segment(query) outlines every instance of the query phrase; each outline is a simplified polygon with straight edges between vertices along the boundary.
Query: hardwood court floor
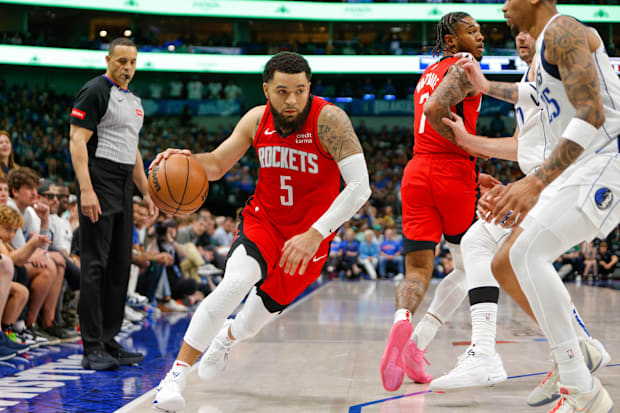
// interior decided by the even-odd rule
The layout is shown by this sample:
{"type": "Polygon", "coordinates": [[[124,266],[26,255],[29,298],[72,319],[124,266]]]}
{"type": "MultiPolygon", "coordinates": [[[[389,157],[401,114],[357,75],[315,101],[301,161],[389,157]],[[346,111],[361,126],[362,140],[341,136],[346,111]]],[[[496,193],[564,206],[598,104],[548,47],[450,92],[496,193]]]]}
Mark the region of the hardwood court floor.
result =
{"type": "MultiPolygon", "coordinates": [[[[428,392],[428,385],[413,384],[407,378],[399,391],[392,393],[383,390],[379,374],[379,364],[393,316],[395,283],[391,281],[334,282],[327,284],[296,304],[252,339],[238,344],[231,352],[228,369],[219,377],[210,381],[200,381],[195,368],[190,375],[185,395],[187,406],[185,412],[215,413],[224,412],[356,412],[407,413],[428,412],[547,412],[553,405],[530,409],[525,401],[528,394],[542,379],[550,364],[549,348],[540,331],[505,294],[501,294],[498,321],[498,340],[511,342],[497,344],[510,380],[493,388],[444,394],[428,392]]],[[[596,372],[614,400],[615,406],[620,406],[620,354],[620,292],[606,288],[569,284],[569,290],[591,334],[603,343],[612,356],[611,365],[596,372]]],[[[457,311],[452,320],[441,329],[428,351],[429,372],[438,376],[454,367],[457,358],[467,347],[463,342],[470,339],[470,318],[466,300],[457,311]]],[[[154,394],[152,390],[123,408],[118,412],[152,412],[150,406],[154,394]]],[[[432,284],[413,322],[418,321],[429,304],[437,284],[432,284]]]]}

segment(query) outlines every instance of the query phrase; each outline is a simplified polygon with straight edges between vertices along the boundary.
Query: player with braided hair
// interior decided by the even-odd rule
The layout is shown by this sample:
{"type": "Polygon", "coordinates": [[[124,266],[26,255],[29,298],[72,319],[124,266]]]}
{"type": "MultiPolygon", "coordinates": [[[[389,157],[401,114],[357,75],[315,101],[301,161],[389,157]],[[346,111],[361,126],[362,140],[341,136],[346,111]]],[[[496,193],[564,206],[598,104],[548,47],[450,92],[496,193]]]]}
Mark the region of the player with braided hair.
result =
{"type": "Polygon", "coordinates": [[[454,64],[459,60],[452,55],[465,52],[477,60],[481,60],[484,46],[479,24],[465,12],[452,12],[443,16],[437,26],[437,42],[433,52],[442,55],[441,59],[427,68],[418,82],[414,95],[415,114],[414,123],[414,156],[405,169],[401,186],[404,246],[406,273],[396,292],[396,311],[393,324],[381,363],[381,375],[384,388],[389,391],[396,391],[403,382],[405,371],[410,379],[423,383],[429,383],[433,378],[425,372],[424,350],[440,326],[463,300],[467,292],[465,274],[460,247],[461,238],[474,221],[476,205],[480,192],[498,183],[492,177],[478,172],[475,158],[456,144],[454,132],[440,120],[455,112],[462,117],[468,131],[474,134],[482,96],[472,85],[462,67],[454,64]],[[454,259],[454,271],[447,275],[438,286],[433,304],[414,332],[411,323],[411,317],[421,301],[428,287],[433,268],[435,247],[443,235],[454,259]]]}

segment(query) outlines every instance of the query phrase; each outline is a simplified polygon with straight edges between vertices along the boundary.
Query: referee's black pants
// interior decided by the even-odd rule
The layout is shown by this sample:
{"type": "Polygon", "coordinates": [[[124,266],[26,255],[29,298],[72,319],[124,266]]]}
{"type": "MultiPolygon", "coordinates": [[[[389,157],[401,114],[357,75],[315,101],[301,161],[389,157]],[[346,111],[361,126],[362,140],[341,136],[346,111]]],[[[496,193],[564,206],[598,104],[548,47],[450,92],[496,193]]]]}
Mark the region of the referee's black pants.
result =
{"type": "Polygon", "coordinates": [[[133,165],[125,165],[99,158],[89,159],[89,171],[93,187],[99,201],[102,213],[96,223],[92,223],[90,219],[81,213],[80,196],[78,191],[79,231],[79,238],[81,262],[79,312],[80,327],[85,355],[97,350],[114,351],[121,347],[113,338],[119,333],[123,320],[130,269],[133,234],[133,207],[132,203],[133,185],[133,165]]]}

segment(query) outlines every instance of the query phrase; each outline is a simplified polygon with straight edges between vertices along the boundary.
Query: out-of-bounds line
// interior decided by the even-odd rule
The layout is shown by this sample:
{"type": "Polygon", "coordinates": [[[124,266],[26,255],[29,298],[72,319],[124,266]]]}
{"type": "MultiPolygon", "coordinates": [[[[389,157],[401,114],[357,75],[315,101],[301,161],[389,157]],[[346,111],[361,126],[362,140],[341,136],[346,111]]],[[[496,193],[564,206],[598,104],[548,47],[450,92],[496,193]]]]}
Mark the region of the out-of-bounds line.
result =
{"type": "Polygon", "coordinates": [[[378,400],[369,402],[362,404],[357,405],[349,407],[349,413],[361,413],[363,407],[384,402],[387,401],[399,399],[401,398],[414,396],[433,392],[429,389],[427,390],[406,394],[392,397],[378,400]]]}
{"type": "MultiPolygon", "coordinates": [[[[428,390],[422,391],[401,395],[369,402],[357,405],[350,406],[348,413],[362,413],[362,409],[363,407],[401,398],[414,396],[429,393],[444,393],[442,392],[434,392],[430,389],[428,390]]],[[[548,374],[548,372],[542,372],[540,373],[533,373],[513,376],[509,376],[507,380],[533,376],[535,376],[548,374]]],[[[604,367],[613,367],[620,366],[620,363],[616,364],[609,364],[604,367]]]]}
{"type": "MultiPolygon", "coordinates": [[[[312,284],[290,305],[281,313],[283,314],[310,298],[311,295],[316,292],[329,283],[330,282],[323,282],[319,281],[312,284]]],[[[115,413],[126,413],[130,411],[144,400],[150,398],[154,398],[157,387],[154,388],[143,394],[115,411],[115,413]]],[[[189,374],[198,368],[199,363],[195,363],[190,369],[188,373],[189,374]]],[[[268,323],[276,319],[281,318],[279,317],[269,321],[268,323]]]]}

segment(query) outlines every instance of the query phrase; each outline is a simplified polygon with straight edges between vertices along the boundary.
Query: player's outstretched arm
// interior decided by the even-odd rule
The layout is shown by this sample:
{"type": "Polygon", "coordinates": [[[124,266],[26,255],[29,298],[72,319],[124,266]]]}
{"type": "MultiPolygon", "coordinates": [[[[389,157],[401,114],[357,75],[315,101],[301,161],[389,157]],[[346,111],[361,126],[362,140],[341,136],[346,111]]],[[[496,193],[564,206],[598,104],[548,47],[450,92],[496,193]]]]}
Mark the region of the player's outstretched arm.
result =
{"type": "MultiPolygon", "coordinates": [[[[240,119],[230,136],[219,145],[214,151],[196,154],[194,154],[195,159],[199,161],[204,168],[210,181],[219,180],[247,151],[253,142],[253,139],[261,119],[265,106],[263,105],[251,109],[240,119]]],[[[161,160],[166,159],[173,154],[181,154],[187,156],[192,156],[191,152],[186,149],[178,149],[170,148],[158,154],[149,167],[150,172],[161,160]]]]}
{"type": "Polygon", "coordinates": [[[576,115],[570,122],[562,134],[559,144],[535,174],[543,186],[547,186],[581,155],[583,149],[587,147],[596,134],[598,129],[604,124],[605,118],[600,91],[600,85],[596,67],[592,54],[598,45],[598,38],[583,24],[568,16],[559,16],[546,31],[544,39],[546,47],[545,56],[550,63],[557,65],[568,98],[576,111],[576,115]]]}
{"type": "MultiPolygon", "coordinates": [[[[489,81],[482,72],[479,63],[467,58],[463,58],[456,63],[457,66],[461,66],[467,74],[469,80],[475,89],[476,90],[486,95],[515,104],[518,100],[519,96],[519,91],[517,83],[489,81]]],[[[456,54],[455,57],[459,57],[460,54],[456,54]]]]}
{"type": "Polygon", "coordinates": [[[451,128],[443,123],[441,119],[450,117],[451,112],[450,108],[461,102],[470,94],[475,90],[466,73],[462,66],[458,65],[452,65],[441,82],[424,105],[423,111],[429,123],[435,131],[453,143],[456,143],[454,134],[451,128]]]}
{"type": "Polygon", "coordinates": [[[238,122],[230,136],[226,139],[214,150],[208,153],[196,154],[195,158],[200,161],[207,173],[208,178],[212,181],[218,180],[228,172],[243,156],[252,145],[254,136],[261,118],[264,112],[265,106],[261,105],[250,109],[238,122]]]}
{"type": "Polygon", "coordinates": [[[452,112],[450,118],[442,118],[442,122],[451,128],[455,136],[456,144],[472,155],[485,158],[491,157],[508,160],[516,161],[518,157],[518,129],[516,129],[512,137],[494,138],[470,134],[465,128],[462,118],[452,112]]]}

